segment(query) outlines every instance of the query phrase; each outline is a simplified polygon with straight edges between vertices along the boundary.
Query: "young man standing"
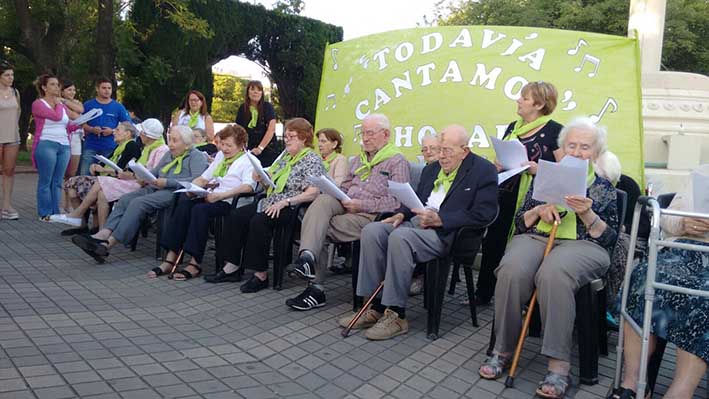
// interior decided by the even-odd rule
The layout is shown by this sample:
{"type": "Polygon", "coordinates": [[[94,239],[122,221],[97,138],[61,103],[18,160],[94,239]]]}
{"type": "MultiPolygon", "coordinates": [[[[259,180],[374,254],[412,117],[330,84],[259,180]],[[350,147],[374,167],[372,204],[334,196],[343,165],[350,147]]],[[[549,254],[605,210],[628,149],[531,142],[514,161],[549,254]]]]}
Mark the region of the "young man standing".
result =
{"type": "Polygon", "coordinates": [[[124,106],[111,98],[113,87],[110,79],[103,77],[96,80],[95,86],[97,95],[96,98],[89,100],[84,103],[85,113],[96,108],[100,108],[103,112],[101,116],[91,120],[82,126],[85,134],[85,140],[80,163],[80,175],[88,175],[90,165],[96,162],[94,155],[98,155],[109,156],[115,147],[113,131],[120,122],[131,121],[130,117],[124,106]]]}

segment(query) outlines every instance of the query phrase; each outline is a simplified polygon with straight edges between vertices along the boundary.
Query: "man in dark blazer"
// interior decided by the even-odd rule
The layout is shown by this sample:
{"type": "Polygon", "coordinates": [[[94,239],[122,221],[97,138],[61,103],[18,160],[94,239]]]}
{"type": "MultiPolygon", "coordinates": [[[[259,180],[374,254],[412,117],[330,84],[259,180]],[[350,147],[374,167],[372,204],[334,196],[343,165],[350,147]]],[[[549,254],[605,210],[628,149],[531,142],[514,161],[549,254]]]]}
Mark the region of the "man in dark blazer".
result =
{"type": "MultiPolygon", "coordinates": [[[[402,207],[392,216],[377,223],[369,223],[362,231],[357,296],[370,296],[381,281],[385,282],[381,297],[374,300],[371,307],[358,321],[353,328],[368,328],[364,335],[369,339],[376,340],[388,339],[408,331],[405,309],[413,271],[417,263],[429,261],[445,255],[450,251],[457,230],[462,226],[485,227],[495,219],[498,210],[497,191],[497,170],[493,164],[470,151],[468,147],[469,135],[463,126],[453,125],[444,129],[440,134],[440,159],[424,168],[416,193],[426,209],[409,209],[402,207]]],[[[349,314],[338,321],[345,328],[354,316],[349,314]]]]}

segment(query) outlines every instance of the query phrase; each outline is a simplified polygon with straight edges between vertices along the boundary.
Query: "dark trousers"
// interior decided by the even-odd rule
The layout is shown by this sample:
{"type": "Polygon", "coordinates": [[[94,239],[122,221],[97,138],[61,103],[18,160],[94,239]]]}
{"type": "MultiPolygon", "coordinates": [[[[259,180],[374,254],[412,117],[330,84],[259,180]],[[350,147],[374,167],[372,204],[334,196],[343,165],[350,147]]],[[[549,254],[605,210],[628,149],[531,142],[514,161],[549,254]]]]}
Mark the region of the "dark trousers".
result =
{"type": "Polygon", "coordinates": [[[477,298],[482,302],[487,302],[494,296],[496,281],[494,271],[498,266],[505,252],[509,233],[514,219],[517,195],[516,192],[501,192],[498,199],[500,210],[497,218],[493,224],[489,226],[484,240],[482,244],[482,255],[480,271],[478,277],[476,292],[477,298]]]}
{"type": "Polygon", "coordinates": [[[208,234],[210,218],[227,215],[232,205],[221,200],[215,203],[209,203],[201,199],[191,199],[182,193],[172,214],[166,231],[161,234],[160,245],[168,250],[178,252],[182,249],[194,258],[196,262],[201,264],[203,260],[208,234]]]}
{"type": "Polygon", "coordinates": [[[268,270],[268,256],[274,230],[280,221],[288,221],[293,210],[289,207],[282,209],[277,219],[272,219],[263,212],[257,214],[257,204],[253,203],[238,208],[231,212],[224,226],[224,234],[229,243],[225,249],[225,260],[235,265],[241,265],[245,268],[260,272],[268,270]]]}

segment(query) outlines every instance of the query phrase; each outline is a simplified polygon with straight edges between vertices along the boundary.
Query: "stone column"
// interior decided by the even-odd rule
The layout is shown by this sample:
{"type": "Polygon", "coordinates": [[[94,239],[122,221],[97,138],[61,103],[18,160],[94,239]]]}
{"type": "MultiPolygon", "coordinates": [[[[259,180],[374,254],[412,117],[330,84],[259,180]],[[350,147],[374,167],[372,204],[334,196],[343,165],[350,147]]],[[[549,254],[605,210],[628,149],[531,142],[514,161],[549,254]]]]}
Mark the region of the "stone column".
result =
{"type": "Polygon", "coordinates": [[[641,68],[643,74],[651,73],[659,71],[661,59],[666,5],[666,0],[631,0],[630,5],[630,11],[628,29],[628,37],[635,37],[635,31],[639,34],[641,54],[641,68]]]}

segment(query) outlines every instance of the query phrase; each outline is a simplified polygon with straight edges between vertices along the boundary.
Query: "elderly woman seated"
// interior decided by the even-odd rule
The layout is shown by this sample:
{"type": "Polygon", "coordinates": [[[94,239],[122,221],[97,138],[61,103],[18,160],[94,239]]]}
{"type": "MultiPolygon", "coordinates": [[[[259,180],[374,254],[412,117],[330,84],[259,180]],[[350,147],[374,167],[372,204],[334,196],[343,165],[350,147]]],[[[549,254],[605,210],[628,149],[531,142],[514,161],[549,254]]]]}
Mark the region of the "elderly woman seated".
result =
{"type": "MultiPolygon", "coordinates": [[[[576,314],[575,293],[580,287],[604,275],[610,263],[610,253],[616,241],[618,222],[615,190],[609,181],[594,174],[590,161],[586,196],[567,196],[565,206],[571,210],[563,213],[556,205],[543,203],[532,199],[533,183],[515,217],[516,234],[508,245],[500,265],[496,270],[497,280],[495,295],[496,344],[493,355],[480,366],[479,373],[485,379],[498,379],[509,365],[522,325],[522,312],[536,285],[544,330],[542,353],[548,357],[548,372],[536,391],[539,396],[550,398],[563,398],[570,381],[569,377],[573,327],[576,314]],[[548,256],[542,257],[553,221],[560,221],[555,243],[548,256]]],[[[572,120],[560,133],[559,144],[565,155],[593,161],[605,150],[605,130],[594,125],[587,117],[572,120]]]]}
{"type": "MultiPolygon", "coordinates": [[[[205,280],[210,283],[235,282],[241,281],[243,270],[247,268],[255,271],[254,275],[240,287],[242,293],[254,293],[268,286],[268,256],[274,229],[278,224],[288,221],[295,210],[294,205],[304,202],[310,202],[319,194],[319,190],[308,181],[309,177],[321,176],[326,173],[320,158],[313,150],[313,129],[310,123],[302,118],[295,118],[286,122],[284,129],[284,137],[286,144],[285,155],[269,167],[269,173],[276,187],[267,189],[267,197],[260,202],[238,208],[229,218],[229,222],[225,224],[225,234],[231,241],[225,256],[227,262],[222,270],[214,275],[205,276],[205,280]]],[[[254,179],[261,180],[255,174],[254,179]]]]}
{"type": "Polygon", "coordinates": [[[178,262],[178,252],[183,251],[192,257],[185,269],[173,275],[176,280],[185,280],[198,276],[202,270],[201,266],[208,236],[209,222],[211,217],[226,216],[232,208],[231,204],[235,195],[243,193],[251,193],[256,185],[252,177],[253,167],[244,152],[248,138],[246,131],[240,125],[228,125],[217,134],[220,138],[222,151],[217,153],[214,160],[203,174],[191,183],[207,189],[209,193],[202,197],[196,197],[190,193],[180,194],[175,208],[171,214],[169,222],[170,229],[160,236],[160,245],[168,251],[164,262],[150,271],[147,276],[153,278],[166,273],[178,262]]]}
{"type": "MultiPolygon", "coordinates": [[[[51,215],[49,220],[74,226],[81,226],[89,219],[84,217],[91,207],[96,206],[98,227],[102,228],[106,221],[109,211],[109,204],[116,201],[126,194],[140,189],[141,185],[137,182],[133,173],[126,169],[129,161],[135,159],[149,169],[154,168],[162,158],[169,150],[162,136],[164,129],[162,124],[156,119],[150,118],[137,125],[137,129],[129,122],[123,122],[116,128],[115,139],[118,145],[112,154],[110,159],[124,171],[119,173],[108,166],[102,166],[98,164],[92,164],[90,168],[91,173],[99,176],[79,176],[73,177],[66,182],[64,186],[73,202],[81,198],[81,202],[70,214],[51,215]],[[143,146],[140,150],[137,141],[132,137],[140,131],[140,141],[143,146]]],[[[77,234],[88,230],[85,226],[72,232],[77,234]]]]}
{"type": "MultiPolygon", "coordinates": [[[[701,297],[656,289],[653,307],[649,354],[653,353],[657,336],[676,345],[677,349],[675,376],[666,394],[665,398],[691,398],[707,368],[709,361],[709,298],[701,297]]],[[[662,248],[657,255],[656,282],[705,291],[709,288],[709,253],[678,248],[662,248]]],[[[709,246],[709,219],[703,219],[673,216],[662,216],[661,226],[667,240],[696,245],[709,246]]],[[[640,365],[641,349],[641,337],[626,323],[624,329],[624,376],[620,388],[614,391],[609,398],[628,399],[636,397],[635,389],[640,365]]],[[[645,300],[644,294],[648,264],[645,260],[632,271],[627,306],[628,312],[636,323],[642,326],[645,300]]],[[[685,191],[677,194],[668,208],[683,211],[694,211],[691,182],[685,191]]],[[[709,164],[699,168],[709,175],[709,164]]]]}
{"type": "Polygon", "coordinates": [[[72,241],[89,255],[101,263],[109,254],[109,249],[119,242],[128,243],[135,235],[140,227],[141,220],[151,213],[170,205],[173,195],[173,191],[181,187],[178,181],[191,181],[200,175],[208,166],[206,155],[192,146],[192,130],[185,126],[177,126],[170,129],[168,137],[169,152],[165,154],[155,168],[150,171],[157,179],[151,183],[141,182],[145,187],[123,196],[114,207],[103,229],[92,236],[86,235],[75,236],[72,241]]]}

